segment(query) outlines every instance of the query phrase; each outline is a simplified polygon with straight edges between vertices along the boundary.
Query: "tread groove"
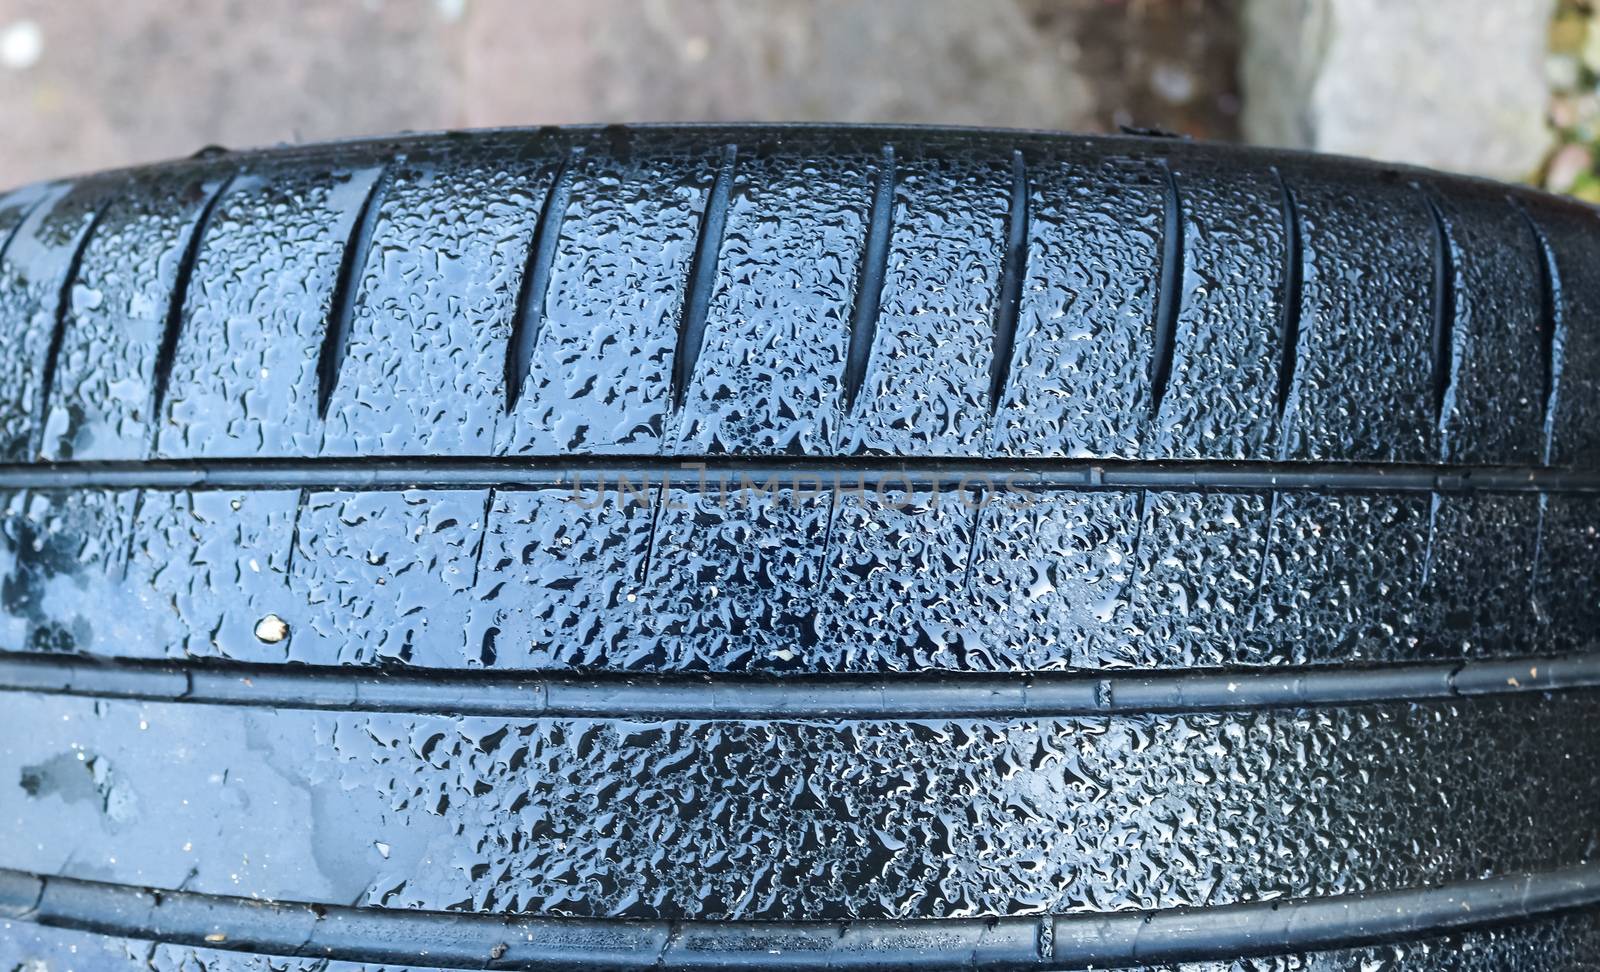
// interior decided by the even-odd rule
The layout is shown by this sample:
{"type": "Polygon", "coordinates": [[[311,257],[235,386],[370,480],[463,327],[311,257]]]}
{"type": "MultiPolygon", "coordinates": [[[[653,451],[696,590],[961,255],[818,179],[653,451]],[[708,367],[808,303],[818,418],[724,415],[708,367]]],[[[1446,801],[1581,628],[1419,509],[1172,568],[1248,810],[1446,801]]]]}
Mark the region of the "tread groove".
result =
{"type": "Polygon", "coordinates": [[[674,411],[681,411],[702,348],[710,303],[717,276],[719,256],[724,235],[737,155],[737,145],[729,144],[724,147],[713,185],[706,198],[690,268],[679,326],[677,347],[674,355],[672,400],[674,411]]]}
{"type": "Polygon", "coordinates": [[[300,486],[296,492],[293,517],[284,573],[290,577],[294,576],[295,561],[301,544],[301,523],[308,497],[306,486],[300,486]]]}
{"type": "Polygon", "coordinates": [[[1284,261],[1282,269],[1282,289],[1279,319],[1281,354],[1275,400],[1278,423],[1278,457],[1283,458],[1287,454],[1288,438],[1285,418],[1297,371],[1303,312],[1303,243],[1298,204],[1294,193],[1280,172],[1273,169],[1280,191],[1284,239],[1284,261]]]}
{"type": "MultiPolygon", "coordinates": [[[[134,529],[128,529],[126,541],[121,552],[120,564],[124,582],[128,582],[138,537],[138,531],[134,529]]],[[[142,512],[148,491],[139,489],[135,493],[129,519],[131,523],[138,523],[142,512]]]]}
{"type": "Polygon", "coordinates": [[[1184,219],[1182,199],[1175,172],[1169,164],[1163,166],[1165,177],[1162,238],[1157,298],[1153,328],[1153,345],[1149,375],[1152,419],[1158,416],[1169,385],[1176,338],[1177,319],[1182,307],[1182,288],[1184,277],[1184,219]]]}
{"type": "Polygon", "coordinates": [[[974,495],[973,505],[974,509],[970,526],[961,589],[963,594],[971,596],[972,582],[976,567],[985,521],[987,493],[980,488],[974,495]]]}
{"type": "Polygon", "coordinates": [[[667,482],[716,489],[738,482],[771,481],[798,487],[829,489],[836,496],[867,486],[968,491],[977,486],[1014,492],[1062,490],[1205,489],[1259,491],[1395,492],[1600,493],[1600,472],[1536,466],[1466,466],[1335,462],[1263,462],[1044,458],[995,460],[938,458],[908,459],[869,456],[804,459],[721,455],[662,457],[618,456],[555,457],[250,459],[0,463],[0,489],[54,490],[99,489],[362,489],[494,487],[616,490],[622,498],[667,482]],[[672,478],[688,466],[697,476],[682,480],[672,478]]]}
{"type": "Polygon", "coordinates": [[[639,583],[642,588],[648,588],[650,584],[651,572],[660,523],[660,513],[665,504],[666,478],[656,487],[651,501],[651,515],[647,540],[639,574],[639,583]]]}
{"type": "Polygon", "coordinates": [[[1424,550],[1420,584],[1425,588],[1429,583],[1432,575],[1435,553],[1436,542],[1438,538],[1438,519],[1443,497],[1436,490],[1430,496],[1428,527],[1424,550]]]}
{"type": "Polygon", "coordinates": [[[881,294],[886,276],[890,242],[893,229],[893,212],[896,183],[896,165],[893,145],[884,145],[874,185],[866,237],[863,246],[858,274],[857,291],[852,313],[843,387],[845,412],[852,411],[866,376],[881,310],[881,294]]]}
{"type": "Polygon", "coordinates": [[[1142,546],[1144,541],[1150,490],[1146,488],[1138,491],[1133,519],[1133,533],[1129,545],[1129,562],[1127,566],[1127,577],[1119,594],[1125,599],[1131,597],[1139,582],[1142,563],[1142,546]]]}
{"type": "Polygon", "coordinates": [[[207,197],[185,240],[175,280],[169,299],[153,371],[151,402],[151,448],[152,454],[160,434],[161,414],[175,361],[177,347],[181,334],[182,319],[200,250],[217,207],[237,179],[238,171],[227,176],[207,197]]]}
{"type": "Polygon", "coordinates": [[[1534,539],[1528,581],[1529,600],[1536,618],[1542,623],[1547,623],[1548,611],[1543,598],[1542,577],[1545,567],[1546,552],[1545,548],[1549,499],[1548,495],[1539,495],[1537,517],[1534,530],[1534,539]]]}
{"type": "Polygon", "coordinates": [[[81,273],[82,263],[89,245],[109,208],[109,202],[97,208],[75,242],[59,288],[50,337],[43,365],[38,401],[36,405],[34,454],[41,457],[44,453],[45,429],[67,326],[71,315],[72,291],[81,273]]]}
{"type": "Polygon", "coordinates": [[[318,416],[326,418],[348,347],[360,282],[359,278],[371,249],[379,211],[390,180],[390,166],[386,163],[375,175],[352,224],[351,233],[344,247],[330,303],[322,347],[318,359],[318,416]]]}
{"type": "Polygon", "coordinates": [[[859,968],[984,969],[1106,968],[1137,964],[1239,959],[1358,946],[1412,938],[1431,938],[1600,904],[1600,864],[1575,864],[1538,871],[1518,871],[1430,886],[1405,886],[1367,892],[1156,909],[967,918],[814,920],[789,922],[590,918],[433,911],[236,897],[181,890],[165,890],[0,868],[0,917],[57,928],[233,952],[251,952],[378,965],[415,963],[419,954],[439,968],[612,969],[647,967],[684,970],[749,965],[753,946],[764,947],[760,965],[779,970],[859,968]]]}
{"type": "Polygon", "coordinates": [[[835,528],[840,500],[838,490],[832,490],[829,495],[829,507],[818,566],[819,588],[826,590],[831,569],[835,539],[835,528]]]}
{"type": "MultiPolygon", "coordinates": [[[[1455,362],[1454,333],[1457,313],[1455,287],[1456,259],[1447,219],[1432,194],[1418,188],[1431,214],[1434,229],[1433,240],[1433,256],[1434,276],[1431,294],[1432,321],[1430,334],[1432,362],[1432,403],[1435,421],[1441,431],[1445,431],[1455,376],[1455,362]]],[[[1441,451],[1443,456],[1449,456],[1449,437],[1443,437],[1441,451]]]]}
{"type": "Polygon", "coordinates": [[[1547,237],[1523,205],[1514,203],[1534,239],[1539,256],[1538,266],[1540,295],[1540,330],[1542,382],[1541,462],[1548,466],[1553,459],[1554,432],[1560,380],[1560,354],[1565,345],[1566,322],[1562,304],[1562,287],[1558,264],[1547,237]]]}
{"type": "Polygon", "coordinates": [[[581,154],[581,148],[574,147],[562,159],[556,169],[542,206],[528,250],[519,287],[505,359],[505,411],[509,413],[514,410],[530,371],[540,329],[544,319],[546,298],[561,231],[570,199],[570,170],[581,154]]]}
{"type": "Polygon", "coordinates": [[[472,589],[476,589],[481,571],[481,564],[487,538],[490,531],[490,524],[494,505],[497,495],[497,490],[492,487],[485,491],[484,502],[481,517],[481,522],[474,550],[471,583],[472,589]]]}
{"type": "Polygon", "coordinates": [[[1279,530],[1278,524],[1282,492],[1274,487],[1271,491],[1264,523],[1264,540],[1261,558],[1254,580],[1248,626],[1248,630],[1257,630],[1262,606],[1265,601],[1269,573],[1273,565],[1279,530]]]}
{"type": "Polygon", "coordinates": [[[387,669],[369,665],[293,665],[192,660],[180,662],[0,651],[0,692],[28,692],[69,696],[285,709],[566,718],[790,720],[794,719],[1003,718],[1260,710],[1311,706],[1344,707],[1382,702],[1520,695],[1600,690],[1600,653],[1338,666],[1320,665],[1172,669],[984,672],[933,670],[877,674],[785,674],[709,672],[425,670],[387,669]]]}
{"type": "Polygon", "coordinates": [[[1027,250],[1029,219],[1029,186],[1024,156],[1020,150],[1014,150],[1012,160],[1012,178],[1007,221],[1006,247],[1002,267],[999,293],[995,311],[989,394],[989,409],[991,416],[997,411],[1013,365],[1014,345],[1019,319],[1021,291],[1027,271],[1027,250]]]}

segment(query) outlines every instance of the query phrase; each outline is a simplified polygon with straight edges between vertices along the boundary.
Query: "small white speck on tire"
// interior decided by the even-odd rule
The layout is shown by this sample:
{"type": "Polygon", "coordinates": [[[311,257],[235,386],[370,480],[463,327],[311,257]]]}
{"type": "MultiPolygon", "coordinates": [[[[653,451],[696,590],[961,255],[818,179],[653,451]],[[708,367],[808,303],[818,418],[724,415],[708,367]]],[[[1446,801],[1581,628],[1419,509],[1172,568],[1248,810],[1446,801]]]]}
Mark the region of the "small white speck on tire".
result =
{"type": "Polygon", "coordinates": [[[288,636],[289,626],[285,621],[275,614],[268,614],[259,620],[254,629],[255,636],[262,642],[271,644],[281,642],[288,636]]]}

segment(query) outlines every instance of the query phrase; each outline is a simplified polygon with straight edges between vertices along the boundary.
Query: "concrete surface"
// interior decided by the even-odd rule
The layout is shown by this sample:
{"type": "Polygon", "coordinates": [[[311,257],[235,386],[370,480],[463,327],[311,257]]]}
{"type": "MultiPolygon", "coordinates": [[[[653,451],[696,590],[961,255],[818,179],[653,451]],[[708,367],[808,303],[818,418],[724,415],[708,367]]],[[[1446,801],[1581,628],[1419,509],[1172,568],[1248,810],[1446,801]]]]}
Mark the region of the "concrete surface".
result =
{"type": "Polygon", "coordinates": [[[1550,149],[1554,138],[1544,119],[1551,98],[1545,71],[1552,0],[1246,0],[1241,78],[1244,134],[1249,141],[1374,157],[1512,180],[1529,178],[1550,149]]]}
{"type": "Polygon", "coordinates": [[[1225,139],[1236,135],[1236,0],[350,0],[0,0],[0,185],[190,153],[208,143],[237,147],[413,129],[593,121],[708,120],[816,120],[939,122],[1099,131],[1130,123],[1225,139]]]}

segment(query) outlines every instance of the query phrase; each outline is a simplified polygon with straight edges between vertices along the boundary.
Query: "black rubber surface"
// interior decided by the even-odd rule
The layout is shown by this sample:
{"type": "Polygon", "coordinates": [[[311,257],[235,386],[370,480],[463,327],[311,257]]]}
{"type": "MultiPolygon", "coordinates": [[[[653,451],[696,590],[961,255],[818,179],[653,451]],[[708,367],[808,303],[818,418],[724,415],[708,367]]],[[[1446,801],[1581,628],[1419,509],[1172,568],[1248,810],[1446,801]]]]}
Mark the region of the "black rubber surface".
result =
{"type": "Polygon", "coordinates": [[[0,203],[0,496],[0,968],[375,967],[710,967],[1545,970],[1600,968],[1600,584],[1600,236],[1593,210],[1526,190],[1376,164],[1152,139],[902,129],[610,128],[454,134],[220,155],[17,190],[0,203]]]}

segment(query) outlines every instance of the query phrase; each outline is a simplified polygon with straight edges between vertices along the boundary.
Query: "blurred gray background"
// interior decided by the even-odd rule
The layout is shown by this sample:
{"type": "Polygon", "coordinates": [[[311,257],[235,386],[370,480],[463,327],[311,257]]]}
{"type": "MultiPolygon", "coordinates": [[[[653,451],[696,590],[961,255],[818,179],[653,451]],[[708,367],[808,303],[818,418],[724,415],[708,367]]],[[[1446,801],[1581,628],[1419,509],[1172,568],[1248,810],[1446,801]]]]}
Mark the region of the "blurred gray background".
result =
{"type": "Polygon", "coordinates": [[[239,147],[408,130],[595,121],[794,120],[899,121],[1104,131],[1128,124],[1223,140],[1247,140],[1380,156],[1511,178],[1540,177],[1563,136],[1549,125],[1552,0],[524,0],[0,0],[0,185],[186,154],[210,143],[239,147]]]}

